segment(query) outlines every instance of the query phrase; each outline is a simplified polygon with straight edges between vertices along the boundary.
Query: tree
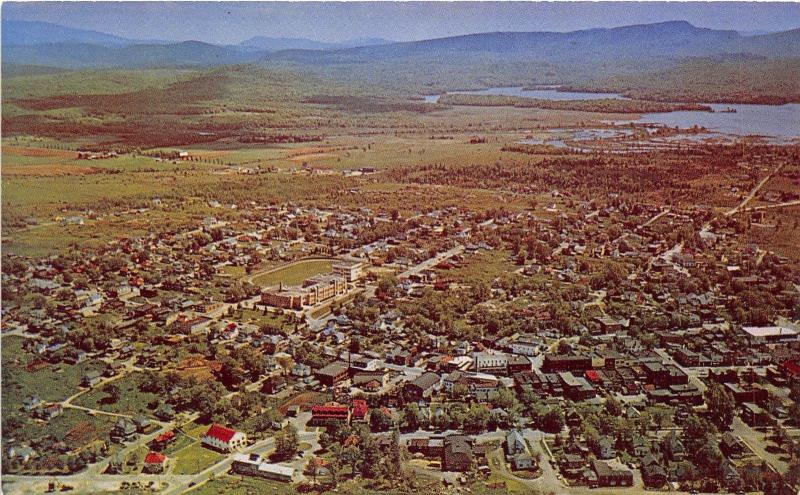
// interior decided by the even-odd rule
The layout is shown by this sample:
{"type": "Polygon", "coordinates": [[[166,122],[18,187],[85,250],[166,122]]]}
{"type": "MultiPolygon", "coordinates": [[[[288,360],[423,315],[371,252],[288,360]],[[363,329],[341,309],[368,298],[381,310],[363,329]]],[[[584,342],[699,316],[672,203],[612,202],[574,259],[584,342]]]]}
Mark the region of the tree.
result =
{"type": "Polygon", "coordinates": [[[705,401],[709,411],[709,417],[716,426],[721,429],[728,429],[734,417],[736,404],[732,396],[718,383],[713,383],[706,391],[704,395],[705,401]]]}
{"type": "Polygon", "coordinates": [[[607,395],[605,399],[605,408],[608,414],[613,417],[618,417],[622,415],[622,407],[620,403],[616,398],[611,395],[607,395]]]}
{"type": "Polygon", "coordinates": [[[373,409],[370,415],[370,427],[372,431],[377,432],[384,432],[389,430],[392,426],[392,421],[390,417],[380,409],[373,409]]]}
{"type": "Polygon", "coordinates": [[[565,423],[564,415],[560,408],[554,407],[549,409],[542,418],[541,423],[542,430],[547,432],[554,433],[560,432],[565,423]]]}
{"type": "Polygon", "coordinates": [[[423,418],[419,409],[418,405],[415,403],[409,403],[405,405],[403,412],[403,421],[407,430],[411,431],[415,431],[419,429],[423,422],[423,418]]]}
{"type": "Polygon", "coordinates": [[[482,432],[486,429],[490,416],[490,412],[483,406],[479,404],[473,404],[468,411],[464,421],[464,430],[469,432],[476,433],[482,432]]]}
{"type": "Polygon", "coordinates": [[[120,392],[119,387],[115,384],[109,384],[105,389],[105,393],[108,395],[104,398],[104,402],[111,404],[118,402],[120,396],[120,392]]]}
{"type": "Polygon", "coordinates": [[[299,447],[299,441],[296,428],[292,424],[288,424],[275,436],[275,443],[276,447],[275,452],[275,457],[279,460],[287,460],[293,458],[296,454],[299,447]]]}

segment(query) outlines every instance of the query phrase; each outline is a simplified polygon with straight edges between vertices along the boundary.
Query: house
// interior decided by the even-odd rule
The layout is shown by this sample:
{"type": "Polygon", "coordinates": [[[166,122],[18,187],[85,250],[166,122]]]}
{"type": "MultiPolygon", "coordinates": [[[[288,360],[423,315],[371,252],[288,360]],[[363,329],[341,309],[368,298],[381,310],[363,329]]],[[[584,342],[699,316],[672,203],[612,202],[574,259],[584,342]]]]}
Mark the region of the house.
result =
{"type": "Polygon", "coordinates": [[[741,417],[744,422],[751,426],[762,426],[767,423],[769,415],[759,406],[753,403],[746,402],[742,404],[741,417]]]}
{"type": "Polygon", "coordinates": [[[507,432],[505,440],[506,453],[508,457],[512,457],[518,454],[526,454],[527,452],[526,444],[521,434],[517,429],[507,432]]]}
{"type": "Polygon", "coordinates": [[[740,458],[745,452],[745,447],[740,439],[735,436],[730,432],[723,433],[720,443],[720,449],[728,458],[740,458]]]}
{"type": "Polygon", "coordinates": [[[153,452],[151,451],[145,456],[143,469],[143,473],[154,474],[161,473],[163,472],[168,459],[167,456],[158,452],[153,452]]]}
{"type": "Polygon", "coordinates": [[[30,459],[36,456],[35,450],[28,446],[11,446],[7,451],[7,455],[9,459],[20,459],[23,463],[27,463],[30,459]]]}
{"type": "Polygon", "coordinates": [[[213,449],[225,452],[230,452],[238,449],[244,446],[247,441],[246,435],[242,433],[215,423],[209,429],[201,439],[201,443],[213,449]]]}
{"type": "Polygon", "coordinates": [[[48,421],[63,414],[63,408],[60,403],[48,404],[50,405],[41,406],[35,410],[34,414],[38,418],[48,421]]]}
{"type": "Polygon", "coordinates": [[[620,468],[612,467],[609,463],[599,460],[592,460],[592,468],[597,477],[597,482],[599,486],[633,486],[633,473],[629,470],[625,468],[620,468]]]}
{"type": "Polygon", "coordinates": [[[360,399],[354,399],[352,403],[350,418],[352,422],[362,422],[366,421],[366,418],[369,411],[369,408],[365,400],[360,399]]]}
{"type": "Polygon", "coordinates": [[[157,451],[161,451],[168,445],[176,440],[176,436],[174,431],[168,431],[157,436],[151,443],[151,448],[157,451]]]}
{"type": "Polygon", "coordinates": [[[265,380],[262,386],[262,392],[269,394],[274,394],[278,393],[286,388],[286,381],[285,377],[281,376],[271,376],[265,380]]]}
{"type": "Polygon", "coordinates": [[[349,367],[347,363],[340,361],[335,361],[314,372],[316,377],[323,385],[333,386],[343,381],[347,380],[349,367]]]}
{"type": "Polygon", "coordinates": [[[426,372],[414,380],[405,384],[403,391],[405,397],[408,402],[418,402],[431,397],[440,382],[440,378],[438,374],[431,372],[426,372]]]}
{"type": "Polygon", "coordinates": [[[560,461],[560,465],[563,470],[570,471],[574,471],[582,468],[585,464],[585,459],[580,455],[572,453],[567,453],[562,456],[560,461]]]}
{"type": "Polygon", "coordinates": [[[115,442],[120,443],[134,439],[137,433],[137,428],[135,423],[130,418],[122,418],[116,422],[110,433],[111,440],[115,442]]]}
{"type": "Polygon", "coordinates": [[[102,381],[102,374],[98,371],[93,370],[85,373],[82,378],[81,384],[82,386],[91,388],[98,384],[102,381]]]}
{"type": "Polygon", "coordinates": [[[669,460],[677,462],[683,461],[686,454],[684,445],[675,433],[671,432],[663,441],[663,451],[665,455],[669,460]]]}
{"type": "Polygon", "coordinates": [[[23,400],[23,407],[24,411],[29,412],[33,411],[43,404],[42,400],[37,396],[30,396],[23,400]]]}
{"type": "Polygon", "coordinates": [[[292,368],[291,373],[294,377],[303,378],[310,376],[312,373],[311,369],[308,365],[301,363],[296,363],[292,368]]]}
{"type": "Polygon", "coordinates": [[[470,470],[474,463],[473,448],[473,441],[470,437],[463,435],[451,435],[445,438],[442,459],[442,469],[445,471],[451,471],[466,472],[470,470]]]}
{"type": "Polygon", "coordinates": [[[174,419],[175,414],[174,408],[169,404],[165,403],[161,403],[156,409],[155,416],[159,419],[163,421],[168,421],[174,419]]]}
{"type": "Polygon", "coordinates": [[[530,470],[534,468],[534,462],[532,457],[527,454],[521,453],[511,457],[511,463],[512,469],[517,471],[524,470],[530,470]]]}
{"type": "Polygon", "coordinates": [[[616,457],[616,452],[613,438],[606,436],[602,436],[598,442],[596,455],[601,459],[612,459],[616,457]]]}
{"type": "Polygon", "coordinates": [[[663,467],[657,464],[650,464],[642,468],[642,476],[645,486],[653,488],[659,488],[663,486],[667,483],[668,479],[667,473],[663,467]]]}

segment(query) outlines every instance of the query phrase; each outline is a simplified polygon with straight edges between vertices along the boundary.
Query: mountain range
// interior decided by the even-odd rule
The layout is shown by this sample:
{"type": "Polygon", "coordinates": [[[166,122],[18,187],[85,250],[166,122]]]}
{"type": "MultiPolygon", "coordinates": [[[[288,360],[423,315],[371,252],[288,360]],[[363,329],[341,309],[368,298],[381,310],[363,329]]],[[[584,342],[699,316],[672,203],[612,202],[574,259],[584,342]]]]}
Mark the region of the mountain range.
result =
{"type": "Polygon", "coordinates": [[[244,63],[314,68],[332,67],[336,69],[383,64],[438,64],[452,66],[474,63],[532,63],[579,67],[582,63],[594,66],[615,65],[633,67],[694,57],[745,54],[776,58],[800,58],[800,29],[748,37],[732,30],[718,30],[696,27],[685,21],[678,21],[566,32],[504,32],[482,33],[410,42],[393,42],[381,39],[364,39],[341,43],[329,43],[305,39],[254,37],[235,45],[217,45],[196,41],[173,42],[154,40],[134,40],[94,31],[75,29],[48,23],[3,20],[2,51],[4,65],[12,64],[72,68],[129,68],[207,66],[244,63]]]}

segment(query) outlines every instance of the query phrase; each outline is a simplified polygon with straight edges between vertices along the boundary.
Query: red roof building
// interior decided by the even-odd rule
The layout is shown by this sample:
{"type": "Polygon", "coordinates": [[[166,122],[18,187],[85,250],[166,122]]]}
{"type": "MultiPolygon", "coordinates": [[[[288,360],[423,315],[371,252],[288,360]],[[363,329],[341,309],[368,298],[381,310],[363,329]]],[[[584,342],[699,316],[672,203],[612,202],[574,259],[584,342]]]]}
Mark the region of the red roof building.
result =
{"type": "Polygon", "coordinates": [[[146,464],[157,464],[161,465],[165,463],[167,459],[167,456],[163,454],[155,452],[149,452],[146,456],[144,462],[146,464]]]}
{"type": "Polygon", "coordinates": [[[800,379],[800,361],[796,362],[790,361],[786,361],[780,366],[784,371],[788,377],[800,379]]]}
{"type": "Polygon", "coordinates": [[[213,424],[202,438],[202,443],[218,450],[230,451],[246,445],[246,436],[242,433],[218,424],[213,424]]]}
{"type": "Polygon", "coordinates": [[[323,405],[316,405],[312,407],[312,420],[347,420],[349,417],[349,409],[346,405],[342,405],[335,402],[330,402],[323,405]]]}
{"type": "Polygon", "coordinates": [[[144,459],[144,463],[143,472],[148,473],[158,473],[163,472],[167,460],[167,456],[157,452],[149,452],[144,459]]]}
{"type": "Polygon", "coordinates": [[[364,421],[368,412],[368,407],[366,401],[359,399],[355,399],[357,400],[353,400],[351,414],[351,420],[356,421],[364,421]]]}
{"type": "Polygon", "coordinates": [[[169,431],[157,436],[154,440],[155,443],[167,443],[172,441],[175,439],[175,435],[174,431],[169,431]]]}

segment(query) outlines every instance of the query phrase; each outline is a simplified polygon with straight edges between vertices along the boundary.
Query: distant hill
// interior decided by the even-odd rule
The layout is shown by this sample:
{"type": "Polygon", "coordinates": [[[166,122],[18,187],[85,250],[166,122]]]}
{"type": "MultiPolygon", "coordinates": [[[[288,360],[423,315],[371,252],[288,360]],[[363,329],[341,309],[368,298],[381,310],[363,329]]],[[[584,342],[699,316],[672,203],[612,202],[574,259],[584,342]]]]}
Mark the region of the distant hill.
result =
{"type": "Polygon", "coordinates": [[[396,88],[411,92],[435,92],[447,89],[484,87],[495,85],[580,83],[611,76],[667,70],[690,58],[727,59],[733,57],[800,58],[800,30],[745,37],[736,31],[701,28],[684,21],[678,21],[566,32],[493,32],[409,42],[390,42],[380,39],[358,39],[341,43],[327,43],[307,39],[255,37],[230,47],[192,41],[178,43],[137,41],[97,32],[80,30],[44,23],[5,21],[3,25],[3,65],[30,65],[66,68],[125,68],[210,66],[257,62],[267,67],[297,70],[347,82],[396,88]]]}
{"type": "Polygon", "coordinates": [[[263,57],[264,52],[246,52],[236,48],[224,47],[196,41],[188,41],[174,44],[144,44],[110,47],[84,43],[56,43],[26,46],[18,45],[2,45],[3,64],[17,64],[72,68],[133,68],[156,67],[211,66],[251,62],[263,57]]]}
{"type": "Polygon", "coordinates": [[[134,40],[96,31],[77,29],[51,23],[35,21],[2,20],[2,45],[34,45],[58,43],[80,43],[95,44],[105,46],[120,46],[148,42],[143,40],[134,40]]]}
{"type": "Polygon", "coordinates": [[[304,38],[277,38],[257,36],[241,42],[237,46],[249,49],[255,49],[268,51],[272,52],[286,50],[331,50],[365,46],[382,45],[394,43],[391,41],[379,38],[361,38],[338,43],[323,42],[304,38]]]}
{"type": "MultiPolygon", "coordinates": [[[[649,57],[666,57],[673,58],[731,53],[749,49],[756,50],[758,54],[769,55],[769,44],[784,37],[788,39],[782,45],[792,49],[796,36],[792,32],[778,33],[754,37],[744,37],[735,31],[698,28],[685,21],[672,21],[661,23],[576,31],[564,33],[552,32],[500,32],[475,34],[428,40],[320,52],[290,51],[269,54],[266,60],[285,60],[303,63],[320,63],[365,62],[424,56],[439,57],[446,55],[481,52],[494,54],[500,59],[525,59],[558,62],[566,60],[613,60],[649,57]]],[[[785,56],[783,50],[774,56],[785,56]]]]}
{"type": "Polygon", "coordinates": [[[793,30],[743,38],[734,44],[738,51],[772,57],[780,57],[793,58],[800,57],[800,28],[793,30]]]}

